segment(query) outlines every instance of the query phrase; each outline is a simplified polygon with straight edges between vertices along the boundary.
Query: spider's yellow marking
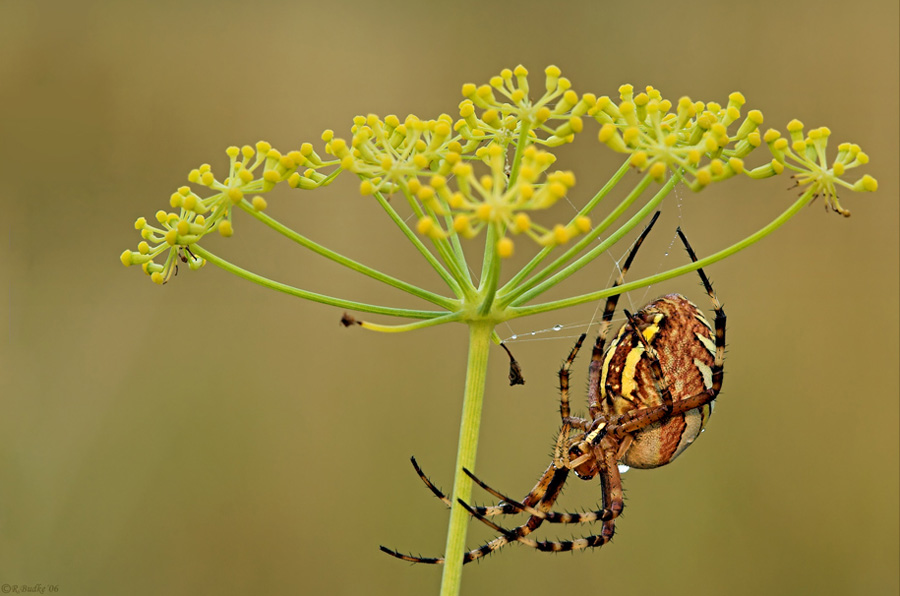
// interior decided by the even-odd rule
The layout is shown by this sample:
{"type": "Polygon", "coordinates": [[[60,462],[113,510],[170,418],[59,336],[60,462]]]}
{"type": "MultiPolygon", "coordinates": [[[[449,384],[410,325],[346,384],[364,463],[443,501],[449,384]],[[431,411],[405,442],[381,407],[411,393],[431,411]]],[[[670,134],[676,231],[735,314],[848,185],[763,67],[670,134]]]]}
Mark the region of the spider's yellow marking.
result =
{"type": "Polygon", "coordinates": [[[716,353],[717,349],[714,340],[700,333],[695,333],[695,337],[702,343],[714,358],[716,357],[716,353]]]}
{"type": "Polygon", "coordinates": [[[635,380],[636,368],[644,351],[643,345],[637,345],[627,355],[623,371],[621,377],[621,396],[631,401],[633,401],[630,397],[637,387],[635,380]]]}
{"type": "Polygon", "coordinates": [[[695,358],[693,362],[702,376],[705,388],[709,390],[712,386],[712,372],[711,367],[704,362],[699,359],[695,358]]]}
{"type": "Polygon", "coordinates": [[[592,443],[597,436],[605,429],[606,425],[604,422],[603,424],[599,425],[598,428],[588,434],[585,438],[587,442],[592,443]]]}
{"type": "Polygon", "coordinates": [[[664,317],[664,314],[658,314],[654,316],[653,324],[644,329],[643,334],[648,343],[650,343],[655,335],[659,332],[659,324],[664,317]]]}
{"type": "Polygon", "coordinates": [[[698,311],[694,314],[694,318],[700,322],[712,332],[714,329],[711,324],[703,314],[698,311]]]}
{"type": "Polygon", "coordinates": [[[611,343],[606,352],[603,362],[600,386],[601,395],[606,395],[606,388],[608,377],[611,367],[611,360],[617,351],[623,335],[626,329],[624,324],[617,333],[615,338],[611,343]]]}
{"type": "MultiPolygon", "coordinates": [[[[627,355],[621,377],[621,392],[622,396],[631,401],[634,393],[637,388],[637,383],[635,379],[636,373],[636,368],[645,350],[642,344],[638,343],[627,355]]],[[[652,340],[660,330],[659,323],[665,315],[659,314],[654,317],[654,323],[645,328],[642,333],[648,344],[652,346],[652,340]]]]}

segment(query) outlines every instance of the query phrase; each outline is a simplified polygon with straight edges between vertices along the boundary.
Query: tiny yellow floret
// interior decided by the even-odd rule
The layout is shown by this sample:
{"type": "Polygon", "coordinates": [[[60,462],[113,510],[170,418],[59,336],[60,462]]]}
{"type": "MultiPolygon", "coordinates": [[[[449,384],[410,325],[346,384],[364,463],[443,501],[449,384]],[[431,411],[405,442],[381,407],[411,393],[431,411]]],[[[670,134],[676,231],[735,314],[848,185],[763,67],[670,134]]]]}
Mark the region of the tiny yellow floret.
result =
{"type": "Polygon", "coordinates": [[[525,232],[530,229],[531,225],[531,221],[529,216],[525,213],[519,212],[514,216],[513,221],[512,231],[515,233],[520,233],[525,232]]]}
{"type": "Polygon", "coordinates": [[[264,211],[267,206],[267,201],[261,196],[257,195],[252,198],[252,205],[256,211],[264,211]]]}
{"type": "Polygon", "coordinates": [[[708,168],[703,168],[698,171],[696,177],[697,182],[702,186],[706,186],[710,184],[712,180],[712,176],[708,168]]]}
{"type": "Polygon", "coordinates": [[[463,214],[459,214],[454,217],[453,223],[453,227],[454,231],[465,236],[471,233],[471,227],[470,218],[463,214]]]}
{"type": "Polygon", "coordinates": [[[482,221],[489,221],[493,212],[493,208],[490,204],[482,203],[475,210],[475,216],[482,221]]]}
{"type": "Polygon", "coordinates": [[[222,237],[231,237],[233,234],[233,229],[231,221],[227,220],[221,220],[218,226],[218,231],[222,237]]]}
{"type": "Polygon", "coordinates": [[[433,219],[429,216],[425,216],[418,220],[417,225],[417,230],[419,234],[424,235],[430,235],[432,231],[436,224],[433,219]]]}
{"type": "Polygon", "coordinates": [[[509,258],[513,255],[514,251],[514,244],[511,239],[507,237],[502,237],[497,243],[497,254],[502,258],[509,258]]]}
{"type": "Polygon", "coordinates": [[[666,165],[661,162],[656,162],[650,167],[649,172],[651,177],[658,181],[663,179],[667,170],[666,165]]]}
{"type": "Polygon", "coordinates": [[[878,186],[878,182],[875,178],[869,175],[864,175],[861,179],[854,184],[854,190],[861,191],[873,192],[877,190],[878,186]]]}
{"type": "Polygon", "coordinates": [[[570,238],[570,234],[567,228],[561,224],[557,224],[553,230],[553,237],[554,241],[558,244],[564,244],[568,242],[570,238]]]}
{"type": "Polygon", "coordinates": [[[586,233],[591,230],[592,227],[590,218],[586,216],[580,216],[575,219],[574,224],[577,230],[581,233],[586,233]]]}

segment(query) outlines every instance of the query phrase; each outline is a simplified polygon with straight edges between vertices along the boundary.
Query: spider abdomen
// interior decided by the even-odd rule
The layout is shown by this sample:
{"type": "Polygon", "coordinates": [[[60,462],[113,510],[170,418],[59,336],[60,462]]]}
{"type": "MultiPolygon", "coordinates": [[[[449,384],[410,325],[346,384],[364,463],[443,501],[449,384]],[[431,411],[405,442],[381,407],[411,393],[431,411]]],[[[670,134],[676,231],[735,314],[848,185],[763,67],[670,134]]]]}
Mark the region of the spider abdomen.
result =
{"type": "MultiPolygon", "coordinates": [[[[682,295],[671,294],[653,301],[634,315],[637,331],[644,337],[644,342],[636,335],[631,323],[624,324],[605,353],[601,377],[601,406],[605,414],[612,419],[643,408],[666,405],[665,393],[667,388],[672,404],[710,389],[713,385],[712,374],[716,351],[713,329],[700,310],[682,295]],[[655,363],[647,349],[656,353],[659,364],[659,381],[655,381],[653,367],[655,363]]],[[[685,450],[700,434],[712,410],[711,404],[674,415],[631,434],[631,444],[620,457],[621,463],[636,468],[653,468],[667,464],[685,450]]]]}

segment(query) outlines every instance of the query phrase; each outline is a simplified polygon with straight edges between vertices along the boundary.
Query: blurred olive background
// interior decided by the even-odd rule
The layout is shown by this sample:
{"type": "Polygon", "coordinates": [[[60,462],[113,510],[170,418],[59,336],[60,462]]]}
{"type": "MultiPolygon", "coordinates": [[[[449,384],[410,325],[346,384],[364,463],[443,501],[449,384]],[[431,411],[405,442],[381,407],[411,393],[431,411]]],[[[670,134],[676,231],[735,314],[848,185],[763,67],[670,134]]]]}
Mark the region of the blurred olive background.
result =
{"type": "MultiPolygon", "coordinates": [[[[412,334],[383,335],[339,327],[340,311],[265,290],[210,266],[159,287],[117,257],[140,240],[132,221],[168,206],[168,196],[200,162],[226,167],[225,147],[264,139],[287,151],[331,128],[345,135],[354,114],[455,114],[462,82],[484,82],[502,68],[525,64],[540,89],[545,65],[557,64],[581,92],[615,95],[620,84],[655,85],[667,96],[723,101],[737,89],[779,129],[792,117],[832,128],[832,152],[842,140],[857,142],[872,156],[867,172],[881,182],[877,194],[841,194],[853,217],[846,220],[816,204],[765,241],[708,270],[729,315],[726,382],[708,433],[678,461],[664,469],[626,473],[627,507],[613,544],[597,552],[550,556],[516,545],[465,572],[464,594],[585,592],[612,594],[898,594],[898,8],[896,1],[710,3],[462,2],[452,4],[336,2],[5,3],[0,38],[0,134],[3,150],[4,315],[0,473],[0,584],[56,584],[60,594],[436,594],[441,569],[398,562],[378,552],[379,543],[431,556],[442,553],[447,515],[406,462],[413,453],[440,486],[451,487],[465,362],[466,328],[444,327],[412,334]]],[[[565,330],[511,343],[528,381],[524,387],[507,387],[505,355],[493,351],[477,471],[512,495],[523,496],[546,465],[557,423],[556,369],[599,304],[547,317],[515,321],[499,330],[503,338],[566,323],[565,330]]],[[[783,210],[797,195],[787,176],[756,183],[738,181],[697,194],[682,190],[667,200],[663,218],[633,268],[632,280],[686,262],[673,231],[681,224],[701,255],[718,250],[754,231],[783,210]]],[[[269,212],[304,234],[395,275],[440,291],[438,281],[382,213],[348,180],[316,193],[272,193],[269,212]]],[[[211,238],[204,246],[258,272],[308,289],[375,303],[421,305],[303,251],[239,213],[233,239],[211,238]]],[[[619,163],[590,133],[558,155],[578,176],[573,202],[589,197],[619,163]]],[[[607,286],[625,242],[554,294],[569,295],[607,286]]],[[[620,304],[634,309],[663,292],[678,291],[708,305],[694,276],[626,296],[620,304]]],[[[574,481],[559,504],[568,511],[591,507],[599,497],[598,485],[574,481]]],[[[586,358],[576,364],[576,403],[582,404],[586,358]]],[[[473,522],[469,542],[475,548],[490,532],[473,522]]],[[[548,528],[541,537],[568,537],[568,528],[548,528]]],[[[564,204],[547,223],[572,213],[564,204]]]]}

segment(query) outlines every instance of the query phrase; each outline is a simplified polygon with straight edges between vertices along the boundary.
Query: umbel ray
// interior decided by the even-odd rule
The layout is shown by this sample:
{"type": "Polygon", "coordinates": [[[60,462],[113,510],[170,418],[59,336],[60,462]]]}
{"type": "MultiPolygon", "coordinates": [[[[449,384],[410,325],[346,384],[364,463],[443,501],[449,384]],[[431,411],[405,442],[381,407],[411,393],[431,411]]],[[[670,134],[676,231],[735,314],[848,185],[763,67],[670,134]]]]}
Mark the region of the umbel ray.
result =
{"type": "MultiPolygon", "coordinates": [[[[499,533],[496,538],[465,554],[464,563],[475,561],[514,541],[542,551],[558,552],[600,547],[609,542],[615,531],[615,521],[624,508],[622,483],[618,464],[647,469],[663,466],[676,458],[699,436],[711,413],[723,381],[726,316],[703,269],[697,271],[716,315],[712,326],[700,310],[680,294],[670,294],[654,300],[634,314],[624,311],[627,320],[606,347],[607,337],[620,295],[608,297],[592,353],[588,378],[588,418],[571,416],[569,401],[569,372],[586,336],[581,334],[559,371],[559,383],[561,427],[556,440],[553,459],[532,490],[518,502],[486,484],[467,469],[462,470],[477,484],[500,501],[498,505],[477,507],[458,501],[472,516],[499,533]],[[602,492],[602,506],[597,510],[579,513],[556,512],[552,509],[571,471],[585,481],[599,476],[602,492]],[[529,535],[545,522],[559,524],[602,523],[598,534],[566,541],[535,541],[529,535]],[[515,528],[507,528],[489,519],[496,516],[526,513],[529,519],[515,528]]],[[[624,284],[624,277],[642,243],[656,221],[658,212],[638,239],[626,259],[614,287],[624,284]]],[[[381,550],[397,558],[418,563],[443,564],[443,557],[429,558],[404,554],[382,546],[381,550]]],[[[448,506],[452,503],[426,476],[413,457],[412,464],[425,485],[448,506]]],[[[692,262],[698,259],[680,228],[678,234],[692,262]]]]}

